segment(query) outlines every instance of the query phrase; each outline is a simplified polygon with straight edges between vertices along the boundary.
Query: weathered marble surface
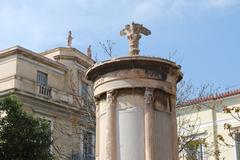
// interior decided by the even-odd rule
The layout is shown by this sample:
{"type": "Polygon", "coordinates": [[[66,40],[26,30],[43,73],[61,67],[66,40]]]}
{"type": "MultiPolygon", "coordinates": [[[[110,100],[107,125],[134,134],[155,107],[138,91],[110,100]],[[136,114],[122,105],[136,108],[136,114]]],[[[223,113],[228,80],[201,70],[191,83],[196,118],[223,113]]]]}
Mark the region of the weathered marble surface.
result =
{"type": "Polygon", "coordinates": [[[94,95],[98,101],[97,116],[97,126],[96,159],[105,160],[178,160],[176,125],[175,105],[176,83],[181,79],[182,75],[178,66],[172,62],[158,58],[135,56],[133,57],[125,57],[119,58],[99,64],[97,64],[88,70],[86,77],[94,82],[94,95]]]}

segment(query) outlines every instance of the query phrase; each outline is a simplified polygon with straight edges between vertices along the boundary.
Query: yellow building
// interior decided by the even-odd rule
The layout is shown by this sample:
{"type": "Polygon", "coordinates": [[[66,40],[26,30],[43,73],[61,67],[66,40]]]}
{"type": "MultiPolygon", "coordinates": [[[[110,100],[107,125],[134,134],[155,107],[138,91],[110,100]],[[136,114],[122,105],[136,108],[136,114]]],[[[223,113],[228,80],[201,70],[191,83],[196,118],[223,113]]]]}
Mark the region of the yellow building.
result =
{"type": "Polygon", "coordinates": [[[66,48],[57,48],[41,53],[36,53],[34,52],[19,46],[13,47],[0,51],[0,96],[3,97],[12,94],[16,94],[24,104],[24,110],[31,113],[35,116],[41,117],[47,119],[51,124],[53,135],[54,144],[52,148],[54,155],[60,159],[79,159],[85,155],[83,154],[88,154],[88,156],[94,155],[93,150],[89,150],[81,140],[82,139],[87,139],[93,142],[93,138],[90,132],[86,130],[86,133],[80,132],[80,127],[78,123],[80,115],[79,110],[79,103],[76,102],[75,97],[86,98],[87,94],[91,92],[91,83],[85,79],[84,75],[86,71],[94,62],[91,58],[78,50],[70,47],[66,48]]]}
{"type": "MultiPolygon", "coordinates": [[[[235,90],[233,91],[224,93],[213,96],[196,99],[189,101],[182,105],[177,107],[177,113],[179,133],[181,136],[189,138],[189,137],[193,137],[192,141],[200,140],[205,138],[208,145],[208,148],[204,145],[200,145],[196,148],[192,148],[186,145],[184,150],[180,154],[180,159],[185,160],[192,160],[188,157],[193,157],[198,160],[240,160],[240,144],[228,136],[228,131],[224,129],[224,123],[231,123],[233,128],[236,128],[240,126],[240,121],[237,120],[230,115],[223,112],[224,107],[235,107],[240,105],[240,90],[235,90]],[[230,146],[226,146],[220,141],[218,141],[218,134],[224,137],[226,143],[230,144],[230,146]],[[213,156],[215,152],[217,154],[220,150],[220,155],[213,156]],[[191,129],[191,125],[195,125],[194,129],[191,129]]],[[[240,135],[236,134],[235,137],[239,137],[240,135]]]]}

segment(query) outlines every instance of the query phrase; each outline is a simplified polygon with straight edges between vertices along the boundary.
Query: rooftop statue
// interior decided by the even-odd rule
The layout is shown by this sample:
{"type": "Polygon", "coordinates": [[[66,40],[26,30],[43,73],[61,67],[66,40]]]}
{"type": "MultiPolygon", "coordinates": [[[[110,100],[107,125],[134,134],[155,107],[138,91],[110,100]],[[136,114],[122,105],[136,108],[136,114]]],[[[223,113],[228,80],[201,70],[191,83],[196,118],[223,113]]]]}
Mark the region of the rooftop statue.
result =
{"type": "Polygon", "coordinates": [[[91,46],[90,44],[87,49],[87,56],[91,58],[92,57],[92,53],[91,46]]]}
{"type": "Polygon", "coordinates": [[[123,36],[125,36],[126,35],[128,39],[129,45],[129,55],[139,55],[139,41],[141,37],[141,33],[142,34],[146,36],[150,35],[151,33],[151,31],[146,28],[141,24],[139,24],[132,22],[132,24],[127,24],[124,29],[120,31],[120,35],[123,36]]]}
{"type": "Polygon", "coordinates": [[[67,42],[67,46],[71,48],[72,46],[72,39],[73,41],[72,32],[70,30],[68,33],[67,42]]]}

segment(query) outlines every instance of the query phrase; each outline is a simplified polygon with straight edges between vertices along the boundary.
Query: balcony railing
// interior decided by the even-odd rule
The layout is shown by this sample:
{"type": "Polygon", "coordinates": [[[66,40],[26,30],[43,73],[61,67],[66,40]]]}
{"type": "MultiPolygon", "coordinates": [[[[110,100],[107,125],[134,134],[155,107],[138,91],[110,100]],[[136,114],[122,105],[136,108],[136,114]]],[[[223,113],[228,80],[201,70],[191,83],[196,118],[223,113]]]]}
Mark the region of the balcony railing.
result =
{"type": "Polygon", "coordinates": [[[46,96],[51,97],[51,91],[52,91],[51,87],[50,87],[43,85],[39,85],[39,94],[46,96]]]}

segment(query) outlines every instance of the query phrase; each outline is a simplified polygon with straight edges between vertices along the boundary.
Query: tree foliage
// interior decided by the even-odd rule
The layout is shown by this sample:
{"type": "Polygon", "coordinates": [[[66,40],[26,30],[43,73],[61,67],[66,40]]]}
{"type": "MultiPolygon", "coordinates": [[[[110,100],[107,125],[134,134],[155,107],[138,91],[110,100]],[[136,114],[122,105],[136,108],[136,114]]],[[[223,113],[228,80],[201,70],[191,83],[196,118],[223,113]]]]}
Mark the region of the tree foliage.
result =
{"type": "Polygon", "coordinates": [[[51,136],[51,132],[49,124],[47,121],[39,118],[34,118],[32,115],[28,114],[22,110],[22,105],[18,99],[14,96],[10,96],[1,100],[0,101],[0,159],[11,160],[9,159],[20,160],[25,160],[29,159],[40,160],[49,160],[53,159],[50,151],[50,147],[52,143],[51,136]]]}
{"type": "MultiPolygon", "coordinates": [[[[224,128],[228,133],[228,134],[236,143],[240,143],[240,137],[239,139],[240,131],[239,127],[235,127],[230,123],[224,123],[224,128]]],[[[240,122],[240,108],[239,106],[235,106],[231,107],[226,106],[223,108],[223,112],[228,115],[229,115],[233,118],[238,122],[240,122]]],[[[226,145],[229,146],[233,146],[233,145],[228,143],[222,135],[218,135],[218,139],[226,145]]]]}

